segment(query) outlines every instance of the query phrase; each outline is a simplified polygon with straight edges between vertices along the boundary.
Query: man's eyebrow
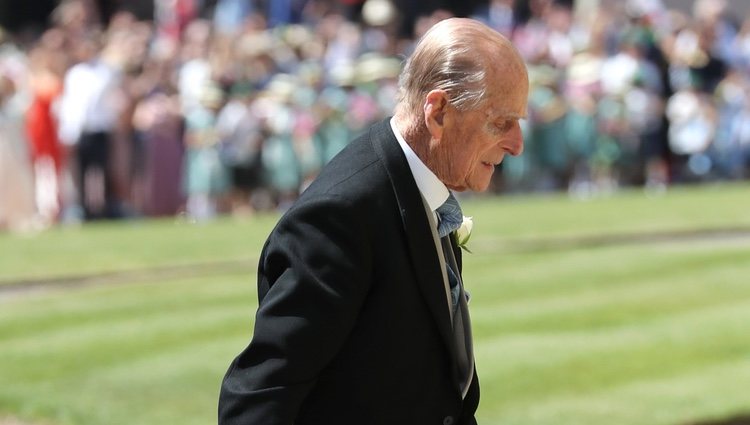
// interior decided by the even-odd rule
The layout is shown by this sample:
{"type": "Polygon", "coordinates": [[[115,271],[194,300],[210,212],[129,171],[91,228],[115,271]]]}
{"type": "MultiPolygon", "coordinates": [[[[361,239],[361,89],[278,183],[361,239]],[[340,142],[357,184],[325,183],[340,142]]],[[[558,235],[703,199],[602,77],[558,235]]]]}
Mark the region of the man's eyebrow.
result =
{"type": "Polygon", "coordinates": [[[522,114],[510,113],[501,113],[494,117],[492,121],[505,120],[518,120],[527,119],[527,115],[526,113],[522,114]]]}
{"type": "Polygon", "coordinates": [[[498,111],[493,108],[486,111],[487,116],[493,121],[513,119],[517,120],[526,119],[528,118],[527,110],[520,114],[513,111],[506,110],[502,110],[498,111]]]}

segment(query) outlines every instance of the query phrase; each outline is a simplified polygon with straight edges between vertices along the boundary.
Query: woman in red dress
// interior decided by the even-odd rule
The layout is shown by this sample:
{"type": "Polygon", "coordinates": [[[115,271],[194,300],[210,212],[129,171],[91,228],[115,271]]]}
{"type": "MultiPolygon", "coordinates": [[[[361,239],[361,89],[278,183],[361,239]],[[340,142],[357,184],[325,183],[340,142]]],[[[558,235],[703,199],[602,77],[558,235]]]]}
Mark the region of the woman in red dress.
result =
{"type": "Polygon", "coordinates": [[[62,76],[65,70],[65,58],[55,46],[58,39],[52,29],[42,37],[38,46],[30,52],[30,84],[32,92],[32,99],[26,114],[25,128],[34,171],[36,207],[39,215],[49,224],[57,220],[61,206],[61,184],[63,173],[64,154],[57,133],[57,122],[54,111],[54,103],[62,91],[62,76]]]}

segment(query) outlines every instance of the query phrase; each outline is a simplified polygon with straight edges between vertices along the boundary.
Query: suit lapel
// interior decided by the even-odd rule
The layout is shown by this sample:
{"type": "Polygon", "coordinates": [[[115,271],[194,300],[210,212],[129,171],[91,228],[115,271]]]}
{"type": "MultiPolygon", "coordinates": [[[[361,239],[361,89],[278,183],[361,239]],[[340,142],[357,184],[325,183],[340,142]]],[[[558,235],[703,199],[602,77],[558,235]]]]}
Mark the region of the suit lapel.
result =
{"type": "MultiPolygon", "coordinates": [[[[456,338],[458,366],[462,392],[462,396],[465,397],[470,386],[473,375],[474,366],[473,345],[470,319],[467,300],[460,271],[456,277],[458,279],[459,291],[458,301],[459,305],[453,319],[453,327],[456,338]]],[[[448,262],[453,270],[459,270],[459,265],[456,257],[461,256],[455,237],[450,237],[448,241],[444,244],[446,261],[448,262]]]]}
{"type": "Polygon", "coordinates": [[[461,272],[462,270],[462,250],[459,246],[457,242],[457,240],[454,232],[454,236],[453,234],[450,239],[451,245],[458,268],[458,271],[461,272]]]}
{"type": "Polygon", "coordinates": [[[377,153],[380,157],[390,178],[393,190],[398,204],[415,274],[420,291],[430,309],[444,343],[454,359],[456,355],[453,339],[449,304],[442,286],[443,276],[433,238],[433,234],[422,198],[411,173],[408,163],[390,127],[390,120],[388,119],[372,128],[370,138],[377,153]]]}

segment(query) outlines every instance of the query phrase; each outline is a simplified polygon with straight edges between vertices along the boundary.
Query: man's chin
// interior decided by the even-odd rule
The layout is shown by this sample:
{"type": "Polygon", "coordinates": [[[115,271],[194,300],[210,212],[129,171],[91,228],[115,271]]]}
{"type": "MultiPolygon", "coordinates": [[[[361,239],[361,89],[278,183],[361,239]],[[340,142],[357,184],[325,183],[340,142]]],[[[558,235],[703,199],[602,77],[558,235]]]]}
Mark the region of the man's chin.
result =
{"type": "Polygon", "coordinates": [[[475,192],[484,192],[489,188],[492,176],[494,173],[494,169],[487,173],[472,173],[461,181],[448,183],[444,181],[442,182],[452,191],[457,192],[461,192],[469,190],[475,192]]]}
{"type": "Polygon", "coordinates": [[[484,192],[489,188],[490,184],[490,179],[486,179],[488,180],[480,182],[473,184],[474,183],[469,183],[467,184],[468,188],[466,187],[465,186],[463,190],[470,190],[474,192],[484,192]]]}

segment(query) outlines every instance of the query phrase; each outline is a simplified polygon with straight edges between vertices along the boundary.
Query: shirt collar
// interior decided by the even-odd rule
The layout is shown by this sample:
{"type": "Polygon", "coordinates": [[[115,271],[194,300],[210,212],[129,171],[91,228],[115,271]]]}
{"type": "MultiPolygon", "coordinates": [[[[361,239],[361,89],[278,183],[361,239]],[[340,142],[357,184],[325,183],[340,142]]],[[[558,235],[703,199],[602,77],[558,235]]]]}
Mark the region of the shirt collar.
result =
{"type": "Polygon", "coordinates": [[[390,123],[392,129],[400,146],[404,153],[417,186],[421,194],[433,212],[445,202],[449,195],[448,189],[438,178],[422,161],[411,148],[405,140],[395,125],[395,118],[391,118],[390,123]]]}

